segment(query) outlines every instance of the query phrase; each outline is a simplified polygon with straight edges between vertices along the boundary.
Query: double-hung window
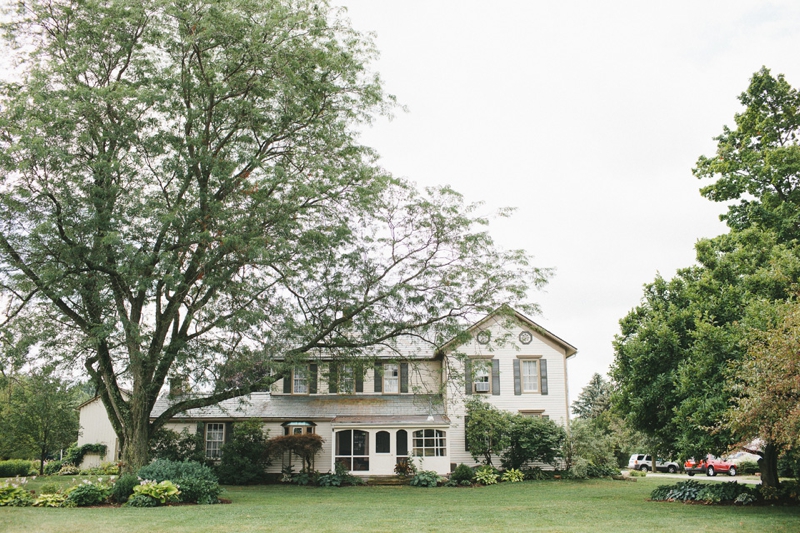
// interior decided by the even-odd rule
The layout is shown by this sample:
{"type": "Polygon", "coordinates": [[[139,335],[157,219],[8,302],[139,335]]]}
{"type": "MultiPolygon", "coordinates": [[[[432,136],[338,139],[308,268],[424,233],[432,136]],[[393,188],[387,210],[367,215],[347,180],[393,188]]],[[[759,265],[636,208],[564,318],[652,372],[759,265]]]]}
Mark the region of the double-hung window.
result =
{"type": "Polygon", "coordinates": [[[531,392],[535,393],[540,391],[540,384],[539,359],[532,359],[530,360],[522,360],[521,364],[522,392],[531,392]]]}
{"type": "Polygon", "coordinates": [[[385,364],[383,370],[384,370],[383,381],[383,389],[384,393],[399,393],[399,364],[385,364]]]}
{"type": "Polygon", "coordinates": [[[206,426],[206,433],[205,437],[206,445],[206,457],[209,459],[219,459],[221,455],[221,449],[224,442],[224,437],[225,423],[208,423],[206,426]]]}
{"type": "Polygon", "coordinates": [[[473,385],[475,393],[487,393],[491,392],[490,374],[488,365],[483,361],[479,361],[475,363],[475,367],[473,373],[473,385]]]}
{"type": "Polygon", "coordinates": [[[292,377],[292,385],[293,383],[292,392],[295,394],[309,394],[308,383],[308,369],[303,367],[298,367],[293,370],[292,377]]]}

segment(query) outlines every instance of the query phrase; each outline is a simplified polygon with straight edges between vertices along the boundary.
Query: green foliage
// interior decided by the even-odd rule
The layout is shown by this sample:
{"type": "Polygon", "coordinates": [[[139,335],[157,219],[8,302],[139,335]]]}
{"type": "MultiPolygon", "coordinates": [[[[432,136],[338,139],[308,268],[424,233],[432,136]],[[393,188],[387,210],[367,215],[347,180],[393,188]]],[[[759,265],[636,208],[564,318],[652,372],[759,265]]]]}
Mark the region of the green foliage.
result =
{"type": "Polygon", "coordinates": [[[323,449],[323,440],[321,436],[317,434],[307,433],[295,435],[293,434],[280,436],[270,439],[268,444],[270,453],[275,457],[282,457],[286,452],[297,456],[302,459],[303,471],[311,471],[314,457],[323,449]]]}
{"type": "Polygon", "coordinates": [[[412,460],[398,460],[395,465],[394,469],[394,473],[402,477],[407,477],[412,475],[416,473],[416,467],[412,460]]]}
{"type": "Polygon", "coordinates": [[[166,480],[157,483],[151,480],[144,480],[133,488],[134,495],[143,495],[151,498],[163,505],[169,501],[179,501],[180,489],[172,481],[166,480]]]}
{"type": "Polygon", "coordinates": [[[128,473],[129,474],[124,474],[117,479],[112,488],[112,495],[114,500],[118,503],[125,503],[134,492],[134,487],[139,485],[139,480],[136,475],[128,473]]]}
{"type": "Polygon", "coordinates": [[[590,380],[589,384],[583,388],[577,399],[572,405],[572,411],[578,418],[585,419],[594,419],[600,416],[610,408],[611,390],[611,384],[607,381],[599,374],[595,373],[590,380]]]}
{"type": "Polygon", "coordinates": [[[467,446],[474,460],[481,461],[486,465],[492,465],[492,455],[496,455],[507,448],[509,444],[509,435],[510,415],[479,398],[471,398],[466,403],[466,413],[469,418],[466,425],[466,436],[467,446]]]}
{"type": "Polygon", "coordinates": [[[757,489],[742,485],[735,481],[731,482],[706,484],[698,494],[696,499],[702,501],[709,503],[715,503],[734,502],[741,494],[749,494],[754,497],[757,493],[757,489]]]}
{"type": "Polygon", "coordinates": [[[760,469],[757,461],[746,460],[748,461],[743,461],[738,464],[738,472],[745,475],[751,475],[759,473],[760,469]]]}
{"type": "Polygon", "coordinates": [[[647,476],[647,472],[643,470],[636,470],[632,469],[628,471],[628,475],[631,477],[645,477],[647,476]]]}
{"type": "Polygon", "coordinates": [[[72,465],[76,467],[80,467],[84,457],[88,453],[94,453],[100,455],[101,457],[105,457],[107,450],[107,446],[103,444],[88,443],[80,446],[76,444],[69,447],[65,452],[63,462],[72,465]]]}
{"type": "Polygon", "coordinates": [[[149,496],[142,494],[137,494],[131,496],[127,501],[126,505],[130,507],[144,508],[155,507],[159,506],[159,501],[149,496]]]}
{"type": "Polygon", "coordinates": [[[602,465],[596,465],[590,462],[587,467],[587,477],[592,478],[598,478],[609,477],[617,475],[620,475],[620,470],[616,466],[602,465]]]}
{"type": "Polygon", "coordinates": [[[187,460],[202,463],[206,460],[205,456],[203,436],[203,431],[197,431],[191,434],[187,428],[183,428],[180,433],[174,431],[167,428],[161,428],[155,432],[150,441],[150,455],[152,459],[167,459],[173,461],[185,461],[187,460]]]}
{"type": "Polygon", "coordinates": [[[654,501],[700,501],[711,504],[730,503],[737,503],[741,505],[751,504],[758,499],[758,488],[750,487],[733,482],[726,482],[702,484],[694,480],[690,480],[670,485],[662,485],[652,491],[650,499],[654,501]]]}
{"type": "Polygon", "coordinates": [[[49,482],[42,484],[39,488],[39,492],[42,494],[54,494],[60,491],[60,484],[53,482],[49,482]]]}
{"type": "Polygon", "coordinates": [[[685,481],[679,482],[672,486],[670,491],[665,498],[667,500],[690,501],[696,500],[698,495],[703,488],[703,485],[694,480],[685,481]]]}
{"type": "Polygon", "coordinates": [[[411,486],[424,487],[436,487],[443,479],[434,471],[427,471],[423,470],[417,472],[412,478],[409,483],[411,486]]]}
{"type": "Polygon", "coordinates": [[[499,477],[498,471],[489,465],[484,465],[475,470],[475,478],[476,482],[485,485],[489,485],[496,484],[499,477]]]}
{"type": "Polygon", "coordinates": [[[511,468],[513,469],[506,470],[503,474],[501,480],[507,482],[520,482],[525,480],[525,474],[519,470],[511,468]]]}
{"type": "Polygon", "coordinates": [[[573,461],[572,465],[568,471],[569,477],[576,479],[588,479],[589,462],[587,459],[580,457],[573,461]]]}
{"type": "Polygon", "coordinates": [[[31,469],[31,461],[23,460],[8,460],[6,461],[0,461],[0,478],[4,478],[22,476],[20,477],[28,476],[29,472],[31,469]]]}
{"type": "Polygon", "coordinates": [[[23,488],[26,481],[23,479],[12,482],[6,481],[0,484],[0,506],[23,507],[32,505],[34,500],[30,492],[23,488]]]}
{"type": "Polygon", "coordinates": [[[539,462],[549,464],[554,464],[566,437],[566,433],[563,427],[548,419],[535,417],[528,417],[521,415],[508,415],[507,440],[508,445],[501,453],[501,462],[504,468],[518,469],[529,462],[539,462]]]}
{"type": "Polygon", "coordinates": [[[60,470],[58,471],[58,475],[79,475],[81,470],[77,467],[70,464],[64,463],[60,470]]]}
{"type": "Polygon", "coordinates": [[[82,482],[72,487],[65,492],[67,496],[66,501],[71,505],[79,507],[97,505],[104,503],[111,495],[112,491],[111,486],[105,483],[99,482],[94,483],[88,480],[83,480],[82,482]]]}
{"type": "Polygon", "coordinates": [[[80,473],[81,475],[98,476],[102,475],[107,476],[115,476],[119,474],[120,469],[117,464],[107,462],[103,462],[100,466],[96,467],[81,469],[80,473]]]}
{"type": "Polygon", "coordinates": [[[52,492],[46,493],[42,492],[31,504],[35,507],[53,507],[55,508],[71,506],[72,502],[68,502],[68,498],[67,495],[56,492],[52,492]]]}
{"type": "Polygon", "coordinates": [[[345,485],[362,485],[366,483],[359,477],[349,474],[346,466],[342,463],[337,462],[333,473],[329,472],[325,474],[320,474],[317,478],[317,482],[319,486],[328,487],[337,487],[345,485]]]}
{"type": "Polygon", "coordinates": [[[10,453],[18,457],[35,458],[44,461],[75,440],[78,435],[78,414],[76,410],[80,391],[58,376],[51,365],[28,373],[15,376],[14,385],[8,388],[8,396],[3,415],[4,440],[7,444],[6,450],[0,450],[0,456],[10,453]]]}
{"type": "Polygon", "coordinates": [[[450,475],[450,479],[460,483],[460,482],[464,481],[471,482],[474,476],[474,472],[472,468],[465,464],[461,462],[456,468],[452,474],[450,475]]]}
{"type": "Polygon", "coordinates": [[[58,474],[61,469],[64,465],[64,461],[60,460],[54,460],[45,462],[43,472],[46,475],[54,475],[58,474]]]}
{"type": "Polygon", "coordinates": [[[185,502],[195,502],[201,504],[209,504],[218,503],[218,497],[222,490],[214,473],[209,467],[192,461],[177,462],[164,459],[159,459],[141,468],[137,473],[140,478],[154,481],[158,483],[167,480],[171,481],[180,487],[180,501],[185,502]]]}
{"type": "Polygon", "coordinates": [[[215,469],[221,483],[235,485],[244,485],[264,482],[266,475],[266,468],[271,464],[270,455],[270,445],[262,422],[256,418],[246,421],[235,423],[231,440],[223,445],[220,464],[215,469]]]}

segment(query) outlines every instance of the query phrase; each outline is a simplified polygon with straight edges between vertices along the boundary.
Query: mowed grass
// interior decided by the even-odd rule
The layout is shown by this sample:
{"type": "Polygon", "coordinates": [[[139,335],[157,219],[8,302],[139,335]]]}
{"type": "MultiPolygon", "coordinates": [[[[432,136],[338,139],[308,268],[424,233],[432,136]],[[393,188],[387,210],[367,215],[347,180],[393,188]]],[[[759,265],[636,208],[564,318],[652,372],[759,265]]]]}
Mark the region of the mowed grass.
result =
{"type": "MultiPolygon", "coordinates": [[[[690,505],[646,501],[651,490],[660,484],[676,482],[651,476],[632,482],[598,480],[529,482],[477,488],[360,487],[322,488],[287,486],[229,487],[223,496],[233,500],[232,505],[182,506],[149,509],[115,508],[42,509],[38,508],[0,508],[0,532],[48,533],[135,532],[260,532],[264,531],[301,532],[455,531],[459,533],[497,531],[598,532],[640,531],[657,532],[800,532],[800,507],[746,507],[690,505]]],[[[28,488],[36,489],[39,479],[28,488]]]]}

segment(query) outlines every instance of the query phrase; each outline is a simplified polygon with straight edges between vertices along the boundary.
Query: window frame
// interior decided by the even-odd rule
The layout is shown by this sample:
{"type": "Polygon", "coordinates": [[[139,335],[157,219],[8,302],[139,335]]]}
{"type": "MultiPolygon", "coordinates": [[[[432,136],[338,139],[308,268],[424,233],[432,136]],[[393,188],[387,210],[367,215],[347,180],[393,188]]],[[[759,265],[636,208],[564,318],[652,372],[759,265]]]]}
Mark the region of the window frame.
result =
{"type": "Polygon", "coordinates": [[[472,390],[474,394],[483,394],[492,395],[492,372],[491,359],[476,359],[471,362],[473,367],[471,371],[472,390]],[[488,386],[486,391],[477,391],[477,383],[486,383],[488,386]]]}
{"type": "Polygon", "coordinates": [[[310,388],[309,379],[310,369],[307,365],[305,368],[293,368],[291,377],[292,381],[291,394],[294,395],[310,395],[310,388]],[[305,373],[302,381],[305,387],[305,392],[298,392],[296,387],[297,385],[297,378],[301,373],[305,373]]]}
{"type": "Polygon", "coordinates": [[[447,457],[447,431],[433,428],[426,428],[413,431],[412,438],[411,455],[415,457],[447,457]],[[426,453],[429,449],[431,453],[426,453]],[[431,431],[431,435],[427,434],[431,431]]]}
{"type": "Polygon", "coordinates": [[[401,372],[399,363],[383,363],[383,373],[382,377],[383,381],[383,394],[400,394],[400,377],[401,372]],[[389,377],[388,367],[394,367],[396,375],[393,377],[389,377]],[[394,390],[388,390],[388,383],[393,382],[395,383],[394,390]]]}
{"type": "Polygon", "coordinates": [[[370,468],[370,435],[369,431],[354,429],[345,429],[336,431],[334,439],[334,459],[335,463],[342,463],[347,467],[349,472],[369,472],[370,468]],[[349,433],[349,453],[341,453],[341,444],[340,440],[344,433],[349,433]],[[364,455],[355,453],[356,447],[356,432],[360,433],[359,437],[363,436],[364,455]],[[354,468],[357,465],[367,468],[354,468]]]}
{"type": "Polygon", "coordinates": [[[221,457],[221,449],[225,442],[225,429],[226,424],[223,422],[207,422],[205,425],[204,446],[205,458],[213,460],[219,460],[221,457]],[[211,426],[219,426],[219,429],[215,428],[213,430],[214,434],[219,433],[219,439],[210,440],[209,437],[212,432],[211,426]],[[210,443],[216,444],[215,448],[209,448],[210,443]]]}
{"type": "Polygon", "coordinates": [[[541,367],[540,365],[541,357],[529,357],[527,358],[520,358],[520,389],[522,394],[541,394],[542,387],[541,386],[541,367]],[[526,375],[525,370],[527,362],[535,365],[535,369],[536,373],[535,378],[536,389],[526,389],[526,375]]]}

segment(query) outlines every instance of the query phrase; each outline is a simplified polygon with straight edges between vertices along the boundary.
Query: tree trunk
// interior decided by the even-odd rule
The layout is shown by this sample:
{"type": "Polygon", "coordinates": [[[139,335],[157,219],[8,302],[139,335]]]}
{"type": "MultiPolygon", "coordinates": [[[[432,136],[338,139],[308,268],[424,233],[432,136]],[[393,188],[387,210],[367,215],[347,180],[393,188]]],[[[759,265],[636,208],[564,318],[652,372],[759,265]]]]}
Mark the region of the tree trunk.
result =
{"type": "Polygon", "coordinates": [[[762,484],[763,487],[772,487],[779,488],[778,468],[777,466],[778,460],[778,448],[773,444],[769,443],[764,446],[764,450],[758,454],[762,457],[758,461],[762,484]]]}
{"type": "Polygon", "coordinates": [[[144,403],[140,400],[132,399],[129,419],[125,423],[124,431],[125,435],[122,453],[123,468],[126,472],[135,473],[143,466],[149,463],[150,434],[149,413],[139,404],[144,403]]]}

